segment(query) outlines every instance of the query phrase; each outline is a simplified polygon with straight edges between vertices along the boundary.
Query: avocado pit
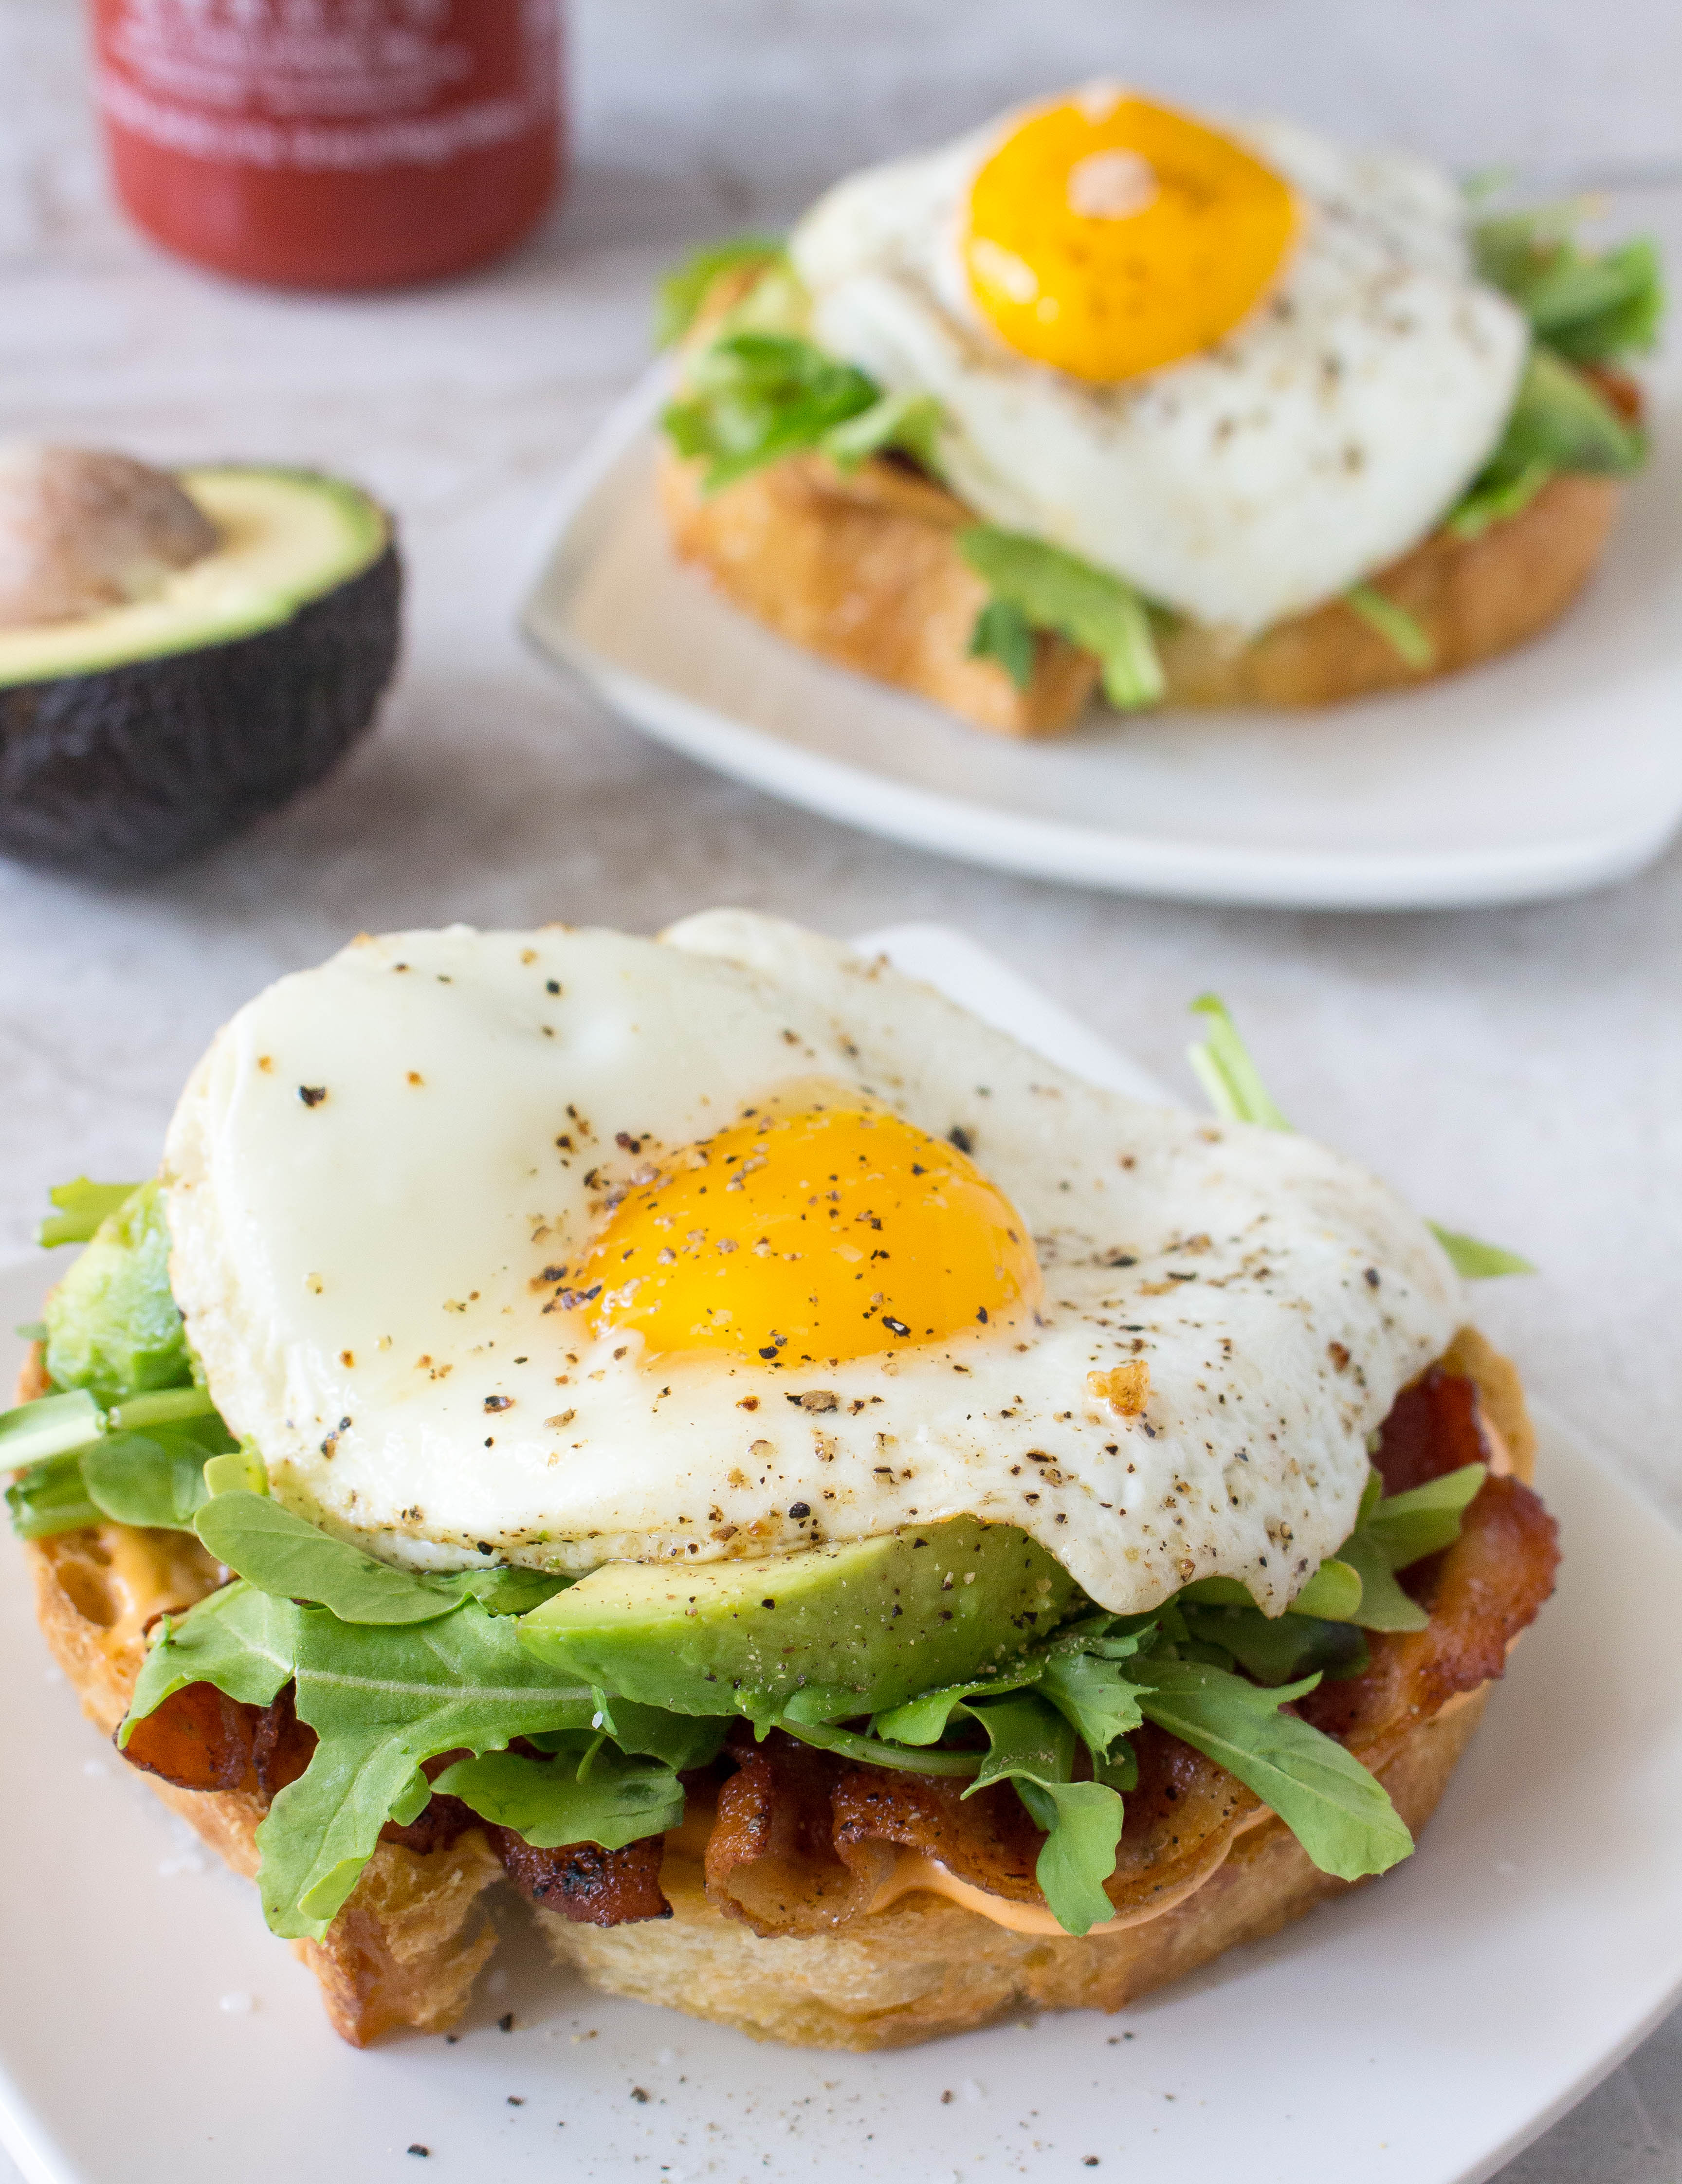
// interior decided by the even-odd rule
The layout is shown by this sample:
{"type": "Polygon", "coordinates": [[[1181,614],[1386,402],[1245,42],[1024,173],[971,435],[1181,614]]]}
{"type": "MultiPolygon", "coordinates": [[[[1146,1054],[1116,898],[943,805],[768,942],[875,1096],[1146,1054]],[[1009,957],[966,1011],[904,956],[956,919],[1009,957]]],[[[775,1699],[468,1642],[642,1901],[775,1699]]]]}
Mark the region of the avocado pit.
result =
{"type": "Polygon", "coordinates": [[[215,525],[173,476],[133,459],[114,452],[17,442],[0,445],[0,629],[64,621],[159,593],[169,575],[214,551],[220,538],[215,525]]]}

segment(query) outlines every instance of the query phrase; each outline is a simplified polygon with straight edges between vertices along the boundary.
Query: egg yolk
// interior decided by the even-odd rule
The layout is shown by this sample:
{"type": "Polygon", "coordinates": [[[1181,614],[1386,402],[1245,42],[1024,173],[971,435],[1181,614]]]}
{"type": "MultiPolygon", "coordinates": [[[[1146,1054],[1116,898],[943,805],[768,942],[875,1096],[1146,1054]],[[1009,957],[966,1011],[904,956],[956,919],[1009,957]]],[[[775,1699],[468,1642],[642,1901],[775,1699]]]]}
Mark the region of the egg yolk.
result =
{"type": "Polygon", "coordinates": [[[597,1334],[639,1329],[650,1352],[727,1351],[776,1366],[840,1362],[982,1329],[1038,1301],[1040,1279],[1030,1237],[1013,1207],[964,1153],[885,1111],[855,1104],[800,1112],[755,1113],[679,1154],[620,1203],[571,1280],[597,1334]]]}
{"type": "Polygon", "coordinates": [[[1137,98],[1114,96],[1064,103],[1039,111],[1018,127],[982,167],[972,187],[964,254],[977,303],[1004,341],[1019,354],[1092,382],[1113,382],[1157,369],[1208,348],[1244,319],[1267,290],[1283,265],[1296,222],[1295,203],[1285,181],[1232,140],[1178,112],[1137,98]]]}

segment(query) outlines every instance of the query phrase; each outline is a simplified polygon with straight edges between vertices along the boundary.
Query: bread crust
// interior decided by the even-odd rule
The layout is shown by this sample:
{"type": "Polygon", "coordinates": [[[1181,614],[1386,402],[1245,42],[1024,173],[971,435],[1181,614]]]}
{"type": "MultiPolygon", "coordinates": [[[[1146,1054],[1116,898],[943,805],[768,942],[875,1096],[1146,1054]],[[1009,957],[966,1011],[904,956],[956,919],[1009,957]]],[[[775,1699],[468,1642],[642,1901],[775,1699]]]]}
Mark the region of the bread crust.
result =
{"type": "MultiPolygon", "coordinates": [[[[888,459],[872,458],[848,476],[817,454],[801,454],[757,471],[710,498],[701,493],[701,466],[661,448],[658,488],[675,550],[735,604],[796,644],[874,679],[909,689],[992,732],[1029,738],[1062,733],[1076,722],[1098,684],[1098,661],[1058,637],[1039,636],[1032,678],[1020,692],[998,662],[968,656],[969,638],[989,591],[956,549],[955,533],[977,518],[945,489],[888,459]]],[[[1540,632],[1562,614],[1596,568],[1618,507],[1620,488],[1607,478],[1565,473],[1552,478],[1521,512],[1466,540],[1442,528],[1369,581],[1421,626],[1434,649],[1431,666],[1413,668],[1345,601],[1332,601],[1245,641],[1184,621],[1158,637],[1168,708],[1322,706],[1430,681],[1511,649],[1540,632]]]]}
{"type": "MultiPolygon", "coordinates": [[[[539,1907],[534,1913],[554,1954],[596,1987],[733,2025],[755,2037],[802,2046],[862,2050],[905,2045],[977,2026],[1017,2007],[1118,2008],[1241,1943],[1265,1937],[1351,1886],[1320,1873],[1272,1814],[1245,1830],[1207,1879],[1168,1910],[1112,1932],[1076,1937],[1016,1932],[921,1888],[828,1934],[762,1937],[709,1902],[701,1859],[705,1832],[699,1815],[668,1836],[660,1882],[674,1916],[609,1928],[575,1925],[539,1907]]],[[[496,1940],[482,1898],[504,1870],[483,1831],[473,1828],[445,1848],[424,1854],[383,1841],[325,1938],[292,1946],[317,1976],[334,2030],[359,2047],[397,2025],[443,2031],[459,2019],[496,1940]]],[[[161,1612],[180,1612],[217,1587],[225,1575],[194,1538],[108,1524],[26,1544],[41,1629],[90,1719],[109,1736],[123,1717],[144,1656],[146,1628],[161,1612]]],[[[1416,1836],[1429,1819],[1482,1715],[1488,1685],[1414,1727],[1376,1771],[1416,1836]]],[[[1517,1370],[1470,1327],[1458,1334],[1442,1364],[1471,1379],[1519,1478],[1533,1475],[1534,1439],[1517,1370]]],[[[148,1774],[149,1786],[237,1871],[253,1878],[265,1799],[248,1791],[187,1791],[148,1774]]],[[[45,1388],[37,1352],[21,1376],[17,1396],[28,1401],[45,1388]]]]}
{"type": "MultiPolygon", "coordinates": [[[[483,1832],[476,1828],[445,1848],[425,1854],[382,1841],[323,1940],[294,1942],[293,1949],[317,1975],[329,2019],[340,2036],[358,2047],[401,2025],[428,2031],[446,2030],[465,2009],[474,1979],[495,1947],[495,1934],[480,1899],[504,1870],[483,1832]]],[[[196,1540],[175,1533],[109,1525],[28,1543],[37,1618],[50,1649],[96,1727],[110,1736],[124,1716],[144,1654],[144,1626],[158,1612],[182,1609],[220,1585],[222,1574],[196,1540]]],[[[253,1792],[185,1791],[149,1774],[148,1786],[237,1872],[253,1879],[259,1862],[255,1837],[268,1801],[253,1792]]]]}

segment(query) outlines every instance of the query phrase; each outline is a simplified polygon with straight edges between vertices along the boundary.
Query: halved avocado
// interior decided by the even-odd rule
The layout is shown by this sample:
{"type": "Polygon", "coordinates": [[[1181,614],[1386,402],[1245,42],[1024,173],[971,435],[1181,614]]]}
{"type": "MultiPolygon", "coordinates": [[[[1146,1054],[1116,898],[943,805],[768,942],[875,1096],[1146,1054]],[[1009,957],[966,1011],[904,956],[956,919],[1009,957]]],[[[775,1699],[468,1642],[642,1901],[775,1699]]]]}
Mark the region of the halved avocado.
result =
{"type": "Polygon", "coordinates": [[[161,869],[232,835],[326,773],[370,725],[396,660],[402,577],[389,520],[375,501],[350,484],[305,471],[217,466],[181,473],[179,482],[217,530],[215,549],[171,574],[148,597],[61,621],[0,629],[0,853],[93,876],[125,878],[161,869]]]}
{"type": "Polygon", "coordinates": [[[853,1542],[815,1546],[780,1557],[694,1564],[615,1563],[604,1566],[521,1618],[521,1641],[549,1665],[626,1697],[685,1713],[774,1715],[786,1708],[814,1723],[888,1709],[926,1690],[995,1672],[1065,1620],[1084,1597],[1052,1556],[1016,1528],[965,1517],[853,1542]]]}

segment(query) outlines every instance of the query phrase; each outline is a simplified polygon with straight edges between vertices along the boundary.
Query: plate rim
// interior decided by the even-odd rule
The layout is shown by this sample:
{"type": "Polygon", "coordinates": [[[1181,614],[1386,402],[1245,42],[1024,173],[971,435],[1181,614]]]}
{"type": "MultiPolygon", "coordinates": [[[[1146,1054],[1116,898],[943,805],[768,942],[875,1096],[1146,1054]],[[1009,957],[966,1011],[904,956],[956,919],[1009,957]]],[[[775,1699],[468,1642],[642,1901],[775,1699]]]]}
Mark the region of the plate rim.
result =
{"type": "Polygon", "coordinates": [[[1682,778],[1658,817],[1562,844],[1477,850],[1377,850],[1351,853],[1187,844],[1016,814],[907,783],[800,746],[611,662],[564,628],[549,599],[567,584],[566,565],[579,550],[578,532],[623,465],[651,436],[654,416],[673,383],[670,360],[659,359],[614,406],[562,477],[545,510],[517,624],[520,634],[544,665],[577,677],[621,719],[687,758],[817,815],[945,857],[1034,878],[1164,900],[1253,907],[1401,911],[1484,907],[1559,899],[1620,883],[1658,857],[1682,825],[1682,778]]]}

